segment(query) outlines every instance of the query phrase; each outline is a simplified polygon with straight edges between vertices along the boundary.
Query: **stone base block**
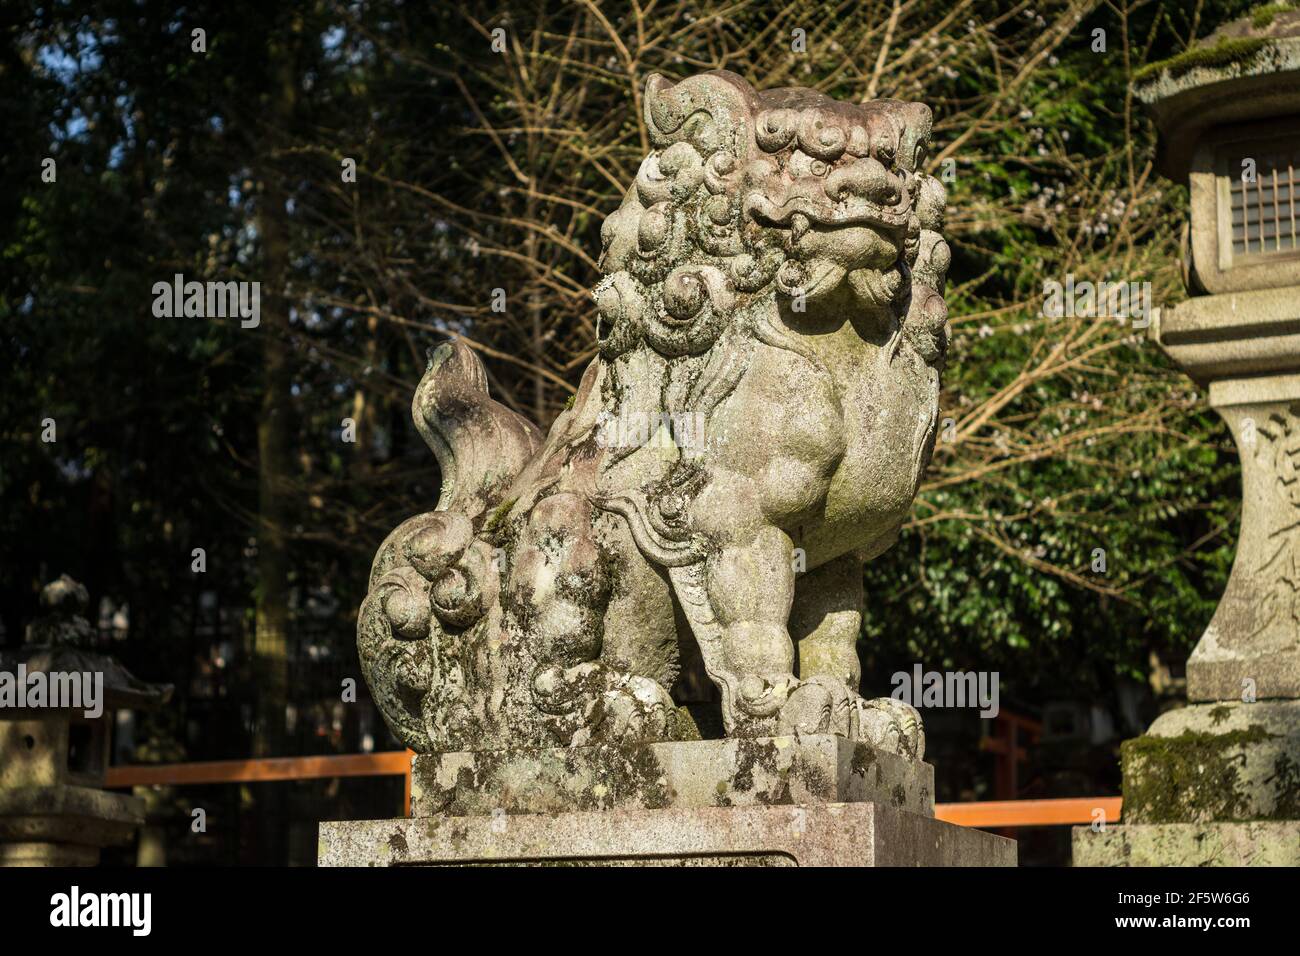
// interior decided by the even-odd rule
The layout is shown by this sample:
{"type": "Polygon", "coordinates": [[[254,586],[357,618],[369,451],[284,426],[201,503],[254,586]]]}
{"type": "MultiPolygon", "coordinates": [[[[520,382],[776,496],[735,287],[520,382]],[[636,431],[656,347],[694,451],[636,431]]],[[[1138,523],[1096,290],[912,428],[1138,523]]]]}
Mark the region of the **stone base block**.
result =
{"type": "Polygon", "coordinates": [[[24,787],[0,790],[0,843],[53,843],[100,847],[127,843],[145,819],[145,806],[142,798],[78,786],[58,785],[50,787],[24,787]]]}
{"type": "Polygon", "coordinates": [[[1076,827],[1073,832],[1073,862],[1075,866],[1190,866],[1300,866],[1300,821],[1256,821],[1235,823],[1135,825],[1112,825],[1097,833],[1089,827],[1076,827]]]}
{"type": "Polygon", "coordinates": [[[830,803],[786,806],[677,807],[667,809],[461,816],[321,823],[318,862],[322,866],[483,865],[692,866],[1015,866],[1016,842],[989,833],[948,824],[929,817],[877,803],[830,803]]]}
{"type": "Polygon", "coordinates": [[[80,786],[60,785],[0,788],[0,866],[93,866],[98,862],[101,848],[127,843],[145,819],[145,802],[141,798],[80,786]]]}
{"type": "Polygon", "coordinates": [[[933,767],[835,735],[804,735],[751,739],[727,739],[531,750],[473,751],[415,756],[412,769],[412,816],[542,813],[597,810],[780,805],[838,802],[872,802],[933,816],[933,767]]]}
{"type": "Polygon", "coordinates": [[[99,863],[101,851],[100,847],[42,842],[25,842],[21,843],[0,843],[0,867],[93,867],[99,863]]]}
{"type": "Polygon", "coordinates": [[[1196,704],[1160,715],[1144,736],[1122,744],[1124,824],[1227,823],[1300,820],[1300,701],[1229,702],[1196,704]]]}

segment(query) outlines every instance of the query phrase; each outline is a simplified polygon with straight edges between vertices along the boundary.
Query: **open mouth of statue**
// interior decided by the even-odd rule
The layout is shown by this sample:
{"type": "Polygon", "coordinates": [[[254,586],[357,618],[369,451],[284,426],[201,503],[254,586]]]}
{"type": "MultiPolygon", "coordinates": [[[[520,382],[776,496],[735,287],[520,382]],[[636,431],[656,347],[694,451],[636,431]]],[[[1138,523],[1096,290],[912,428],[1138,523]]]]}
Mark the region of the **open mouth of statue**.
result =
{"type": "Polygon", "coordinates": [[[891,233],[905,233],[913,205],[908,200],[892,207],[884,207],[856,197],[852,200],[834,205],[823,203],[801,196],[790,197],[779,206],[761,194],[753,193],[744,199],[745,213],[774,226],[791,226],[793,217],[800,215],[810,222],[829,227],[856,225],[866,225],[891,233]]]}

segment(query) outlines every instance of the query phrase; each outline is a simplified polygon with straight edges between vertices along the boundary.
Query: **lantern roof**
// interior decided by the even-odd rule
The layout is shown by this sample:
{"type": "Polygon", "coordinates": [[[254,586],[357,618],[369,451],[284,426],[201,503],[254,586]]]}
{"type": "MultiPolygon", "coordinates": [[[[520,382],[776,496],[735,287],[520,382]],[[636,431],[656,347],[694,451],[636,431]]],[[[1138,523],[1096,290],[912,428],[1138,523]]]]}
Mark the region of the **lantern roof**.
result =
{"type": "Polygon", "coordinates": [[[1186,179],[1196,147],[1209,128],[1230,123],[1278,121],[1278,133],[1300,131],[1300,3],[1286,2],[1263,5],[1240,19],[1225,24],[1175,57],[1149,64],[1134,74],[1133,87],[1135,97],[1147,107],[1159,131],[1158,163],[1163,174],[1181,182],[1186,179]]]}
{"type": "Polygon", "coordinates": [[[128,709],[153,709],[166,703],[172,695],[173,685],[140,680],[114,657],[89,648],[93,630],[84,615],[88,599],[86,588],[66,574],[42,588],[40,602],[43,614],[28,626],[25,643],[14,649],[0,649],[0,672],[29,675],[103,675],[103,707],[106,712],[128,709]]]}

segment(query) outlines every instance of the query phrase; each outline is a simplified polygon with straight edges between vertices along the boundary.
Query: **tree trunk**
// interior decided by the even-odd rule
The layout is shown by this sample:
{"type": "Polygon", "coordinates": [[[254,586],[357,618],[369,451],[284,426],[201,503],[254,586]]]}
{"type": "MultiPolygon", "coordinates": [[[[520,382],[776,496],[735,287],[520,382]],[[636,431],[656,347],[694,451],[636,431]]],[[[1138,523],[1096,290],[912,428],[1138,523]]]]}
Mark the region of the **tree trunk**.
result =
{"type": "MultiPolygon", "coordinates": [[[[290,564],[286,536],[292,503],[288,494],[291,469],[291,376],[289,346],[289,301],[286,292],[290,255],[285,186],[273,155],[274,144],[268,144],[258,161],[259,194],[256,219],[262,246],[262,316],[258,332],[261,336],[264,386],[258,430],[259,476],[259,526],[257,550],[258,578],[254,651],[258,701],[252,754],[257,757],[283,756],[286,743],[286,709],[288,701],[290,564]]],[[[266,111],[267,127],[274,131],[288,130],[295,109],[297,92],[294,81],[295,50],[302,23],[296,20],[287,40],[272,38],[268,44],[268,62],[274,64],[266,111]]]]}

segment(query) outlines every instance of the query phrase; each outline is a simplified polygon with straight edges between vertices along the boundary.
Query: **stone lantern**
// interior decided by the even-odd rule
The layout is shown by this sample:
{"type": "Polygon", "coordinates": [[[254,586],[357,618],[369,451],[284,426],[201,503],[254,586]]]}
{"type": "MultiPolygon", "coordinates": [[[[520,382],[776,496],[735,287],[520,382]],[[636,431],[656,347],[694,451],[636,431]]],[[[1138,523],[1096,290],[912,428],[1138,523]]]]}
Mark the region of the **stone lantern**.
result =
{"type": "Polygon", "coordinates": [[[1237,553],[1225,594],[1187,662],[1188,706],[1160,716],[1143,737],[1123,744],[1123,825],[1075,829],[1074,858],[1077,865],[1300,865],[1300,13],[1264,10],[1226,25],[1188,51],[1137,76],[1135,91],[1159,127],[1161,172],[1190,186],[1190,222],[1183,239],[1183,276],[1190,299],[1171,309],[1157,310],[1148,334],[1202,387],[1232,433],[1241,459],[1243,506],[1237,553]]]}
{"type": "Polygon", "coordinates": [[[102,790],[109,759],[113,715],[116,711],[158,707],[170,697],[172,687],[141,682],[111,657],[83,649],[91,628],[83,615],[88,596],[83,586],[65,576],[45,587],[40,598],[45,614],[29,627],[25,645],[13,651],[0,651],[0,866],[87,866],[97,864],[102,847],[126,843],[146,818],[143,799],[102,790]]]}

